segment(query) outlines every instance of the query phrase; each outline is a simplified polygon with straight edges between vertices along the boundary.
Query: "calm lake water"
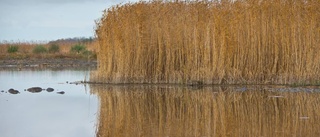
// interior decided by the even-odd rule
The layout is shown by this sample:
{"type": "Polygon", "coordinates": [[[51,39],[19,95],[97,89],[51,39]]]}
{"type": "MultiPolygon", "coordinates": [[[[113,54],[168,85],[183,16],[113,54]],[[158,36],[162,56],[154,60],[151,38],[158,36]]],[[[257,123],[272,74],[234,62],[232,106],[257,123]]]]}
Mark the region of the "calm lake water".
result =
{"type": "Polygon", "coordinates": [[[227,86],[221,87],[213,86],[199,87],[164,85],[157,86],[153,85],[83,85],[67,84],[66,81],[71,82],[89,79],[90,70],[40,70],[34,71],[0,71],[0,89],[5,91],[0,93],[0,137],[7,137],[85,137],[134,136],[154,136],[175,137],[196,136],[200,137],[211,136],[276,137],[320,136],[320,87],[300,87],[272,86],[227,86]],[[43,91],[39,93],[32,93],[23,90],[33,86],[37,86],[45,88],[50,87],[55,88],[54,92],[43,91]],[[20,94],[5,93],[10,87],[19,90],[20,94]],[[60,91],[65,91],[65,94],[56,94],[60,91]]]}
{"type": "Polygon", "coordinates": [[[60,70],[56,71],[50,70],[33,70],[11,71],[7,70],[5,71],[0,71],[0,91],[3,90],[0,94],[0,136],[3,137],[91,137],[95,136],[96,130],[98,103],[97,96],[90,94],[90,88],[83,85],[67,84],[66,81],[80,81],[89,76],[89,70],[60,70]],[[39,87],[46,88],[51,87],[56,90],[52,92],[43,91],[39,93],[33,93],[23,90],[32,87],[39,87]],[[20,94],[10,94],[7,90],[13,88],[20,92],[20,94]],[[60,91],[65,91],[65,94],[56,94],[60,91]]]}

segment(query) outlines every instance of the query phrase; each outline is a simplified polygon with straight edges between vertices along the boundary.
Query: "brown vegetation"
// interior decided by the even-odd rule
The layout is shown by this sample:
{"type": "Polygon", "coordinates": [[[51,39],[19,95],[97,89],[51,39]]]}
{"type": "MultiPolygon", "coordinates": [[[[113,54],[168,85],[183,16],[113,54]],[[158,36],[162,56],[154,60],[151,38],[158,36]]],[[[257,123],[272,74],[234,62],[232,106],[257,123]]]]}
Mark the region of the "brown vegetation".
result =
{"type": "Polygon", "coordinates": [[[256,137],[260,136],[269,137],[315,136],[320,136],[320,107],[319,103],[320,99],[320,94],[317,92],[312,93],[304,92],[288,92],[268,91],[260,87],[247,88],[246,92],[237,91],[236,87],[207,87],[194,91],[194,89],[177,87],[162,86],[106,86],[90,85],[91,92],[98,95],[100,102],[100,107],[99,111],[97,137],[122,136],[161,136],[188,137],[193,136],[197,137],[206,136],[256,137]]]}
{"type": "MultiPolygon", "coordinates": [[[[41,58],[81,58],[84,56],[73,54],[70,50],[74,45],[81,44],[85,46],[87,51],[89,51],[95,54],[96,50],[98,44],[97,41],[85,42],[80,42],[74,41],[70,42],[61,40],[60,41],[54,42],[44,43],[30,42],[26,42],[6,43],[0,43],[0,59],[4,60],[5,59],[14,59],[41,58]],[[45,54],[36,54],[35,55],[34,50],[37,46],[41,46],[45,47],[46,51],[45,54]],[[58,51],[53,53],[49,51],[51,45],[55,45],[59,47],[58,51]],[[13,46],[19,47],[17,51],[12,53],[8,52],[8,47],[13,46]]],[[[96,57],[92,57],[93,60],[96,57]]]]}
{"type": "Polygon", "coordinates": [[[286,84],[299,83],[314,84],[320,81],[320,5],[320,0],[238,0],[234,2],[230,0],[214,1],[160,1],[156,0],[149,2],[140,2],[114,6],[106,11],[101,20],[97,22],[97,36],[99,41],[98,54],[99,69],[93,76],[91,80],[108,83],[187,83],[191,81],[201,81],[206,84],[286,84]]]}

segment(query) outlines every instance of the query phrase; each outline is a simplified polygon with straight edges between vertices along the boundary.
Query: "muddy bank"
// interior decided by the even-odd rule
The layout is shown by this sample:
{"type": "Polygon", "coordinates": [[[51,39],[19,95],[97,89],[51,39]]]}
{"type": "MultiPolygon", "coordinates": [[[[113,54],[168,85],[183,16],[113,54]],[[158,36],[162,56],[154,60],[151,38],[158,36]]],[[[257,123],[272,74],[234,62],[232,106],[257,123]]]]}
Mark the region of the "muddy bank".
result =
{"type": "Polygon", "coordinates": [[[85,67],[87,68],[91,68],[95,69],[97,66],[97,61],[95,60],[78,59],[64,58],[38,58],[39,59],[35,58],[31,59],[6,59],[0,60],[0,68],[1,70],[10,69],[14,69],[33,68],[54,68],[58,69],[71,68],[81,68],[85,67]]]}

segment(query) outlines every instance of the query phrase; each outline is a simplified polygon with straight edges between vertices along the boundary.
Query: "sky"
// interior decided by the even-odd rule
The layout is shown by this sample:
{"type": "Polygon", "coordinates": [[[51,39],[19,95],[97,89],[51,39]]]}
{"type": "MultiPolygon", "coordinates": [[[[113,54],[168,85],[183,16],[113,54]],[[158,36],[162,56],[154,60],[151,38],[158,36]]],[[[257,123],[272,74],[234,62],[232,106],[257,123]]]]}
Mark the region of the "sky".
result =
{"type": "Polygon", "coordinates": [[[50,41],[64,38],[85,37],[94,37],[95,21],[101,18],[103,13],[102,11],[120,3],[134,2],[138,0],[0,0],[0,42],[6,41],[11,42],[42,41],[50,41]]]}

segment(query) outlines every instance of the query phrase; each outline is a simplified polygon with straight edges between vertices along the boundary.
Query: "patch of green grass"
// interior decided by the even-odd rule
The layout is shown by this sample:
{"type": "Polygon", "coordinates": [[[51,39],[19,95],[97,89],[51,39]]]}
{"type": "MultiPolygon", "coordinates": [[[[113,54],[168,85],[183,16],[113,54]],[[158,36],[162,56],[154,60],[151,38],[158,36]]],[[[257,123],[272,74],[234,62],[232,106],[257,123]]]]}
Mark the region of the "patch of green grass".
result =
{"type": "Polygon", "coordinates": [[[49,53],[59,53],[60,52],[60,48],[59,45],[55,44],[51,44],[53,45],[50,45],[49,50],[48,48],[49,53]]]}
{"type": "Polygon", "coordinates": [[[39,45],[35,47],[34,48],[32,52],[36,54],[47,53],[47,49],[42,45],[39,45]]]}
{"type": "Polygon", "coordinates": [[[82,53],[86,51],[86,46],[81,44],[77,44],[73,46],[72,46],[70,50],[71,53],[78,53],[76,54],[82,53]]]}
{"type": "Polygon", "coordinates": [[[19,48],[20,47],[12,45],[8,47],[7,52],[10,53],[14,53],[18,52],[19,48]]]}

